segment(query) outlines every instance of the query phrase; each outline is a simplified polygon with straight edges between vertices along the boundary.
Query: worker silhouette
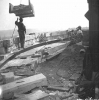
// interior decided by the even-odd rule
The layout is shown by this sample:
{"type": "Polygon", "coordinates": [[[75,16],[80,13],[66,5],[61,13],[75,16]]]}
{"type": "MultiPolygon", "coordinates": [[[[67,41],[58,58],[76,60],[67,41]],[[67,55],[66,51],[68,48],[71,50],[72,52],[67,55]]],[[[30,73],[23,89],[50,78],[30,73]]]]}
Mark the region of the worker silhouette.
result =
{"type": "Polygon", "coordinates": [[[81,27],[82,26],[79,26],[75,29],[77,30],[77,34],[76,34],[79,41],[82,41],[83,39],[83,33],[81,27]]]}
{"type": "Polygon", "coordinates": [[[24,24],[23,23],[23,17],[22,19],[20,16],[19,21],[18,23],[18,17],[16,22],[15,20],[15,23],[18,27],[19,38],[21,47],[22,48],[24,49],[25,37],[26,32],[26,28],[24,24]]]}

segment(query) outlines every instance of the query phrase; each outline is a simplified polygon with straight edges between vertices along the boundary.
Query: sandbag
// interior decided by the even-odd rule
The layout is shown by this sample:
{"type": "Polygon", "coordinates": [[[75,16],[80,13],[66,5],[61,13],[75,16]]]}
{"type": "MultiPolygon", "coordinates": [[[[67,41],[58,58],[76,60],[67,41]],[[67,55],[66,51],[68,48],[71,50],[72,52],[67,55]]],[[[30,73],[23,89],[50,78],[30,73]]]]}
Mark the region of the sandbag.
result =
{"type": "Polygon", "coordinates": [[[24,18],[25,17],[34,17],[34,11],[33,6],[30,2],[30,0],[29,1],[29,5],[25,5],[21,4],[17,6],[13,6],[10,2],[9,5],[9,13],[13,13],[17,16],[24,18]]]}

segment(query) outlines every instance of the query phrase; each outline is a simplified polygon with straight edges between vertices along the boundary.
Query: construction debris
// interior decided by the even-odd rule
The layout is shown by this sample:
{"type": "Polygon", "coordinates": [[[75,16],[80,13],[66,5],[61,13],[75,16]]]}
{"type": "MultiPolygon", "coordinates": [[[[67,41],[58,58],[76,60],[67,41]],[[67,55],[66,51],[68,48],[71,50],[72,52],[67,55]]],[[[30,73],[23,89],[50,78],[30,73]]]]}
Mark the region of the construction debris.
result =
{"type": "Polygon", "coordinates": [[[13,82],[3,85],[1,85],[2,90],[3,94],[4,97],[6,93],[6,96],[9,92],[22,93],[24,93],[36,87],[43,86],[47,86],[47,81],[46,77],[42,74],[39,74],[29,77],[17,80],[13,82]]]}
{"type": "MultiPolygon", "coordinates": [[[[9,98],[9,100],[11,100],[13,96],[13,100],[53,100],[74,100],[74,98],[78,99],[78,95],[74,93],[76,87],[75,84],[75,78],[79,77],[81,69],[82,66],[80,65],[82,60],[79,56],[78,52],[82,47],[79,47],[76,44],[75,46],[69,47],[68,48],[61,51],[62,53],[54,59],[50,60],[47,61],[43,63],[39,63],[39,61],[37,61],[38,57],[39,54],[24,56],[24,54],[22,54],[22,55],[7,63],[7,65],[0,70],[1,74],[5,76],[6,77],[6,84],[1,85],[1,86],[3,89],[3,96],[4,100],[8,100],[6,99],[9,98]],[[8,74],[9,73],[15,74],[13,75],[7,76],[8,74]],[[7,79],[9,79],[9,83],[7,80],[7,79]],[[36,90],[35,92],[35,89],[37,87],[38,87],[36,90]],[[39,74],[39,73],[43,73],[44,74],[39,74]],[[80,49],[78,50],[77,48],[78,48],[80,49]],[[36,55],[38,56],[36,57],[35,55],[36,55]],[[6,97],[4,96],[5,94],[6,96],[6,97]],[[78,70],[79,68],[79,72],[78,70]],[[14,92],[14,96],[13,94],[14,92]]],[[[49,50],[52,54],[48,57],[52,56],[54,56],[52,55],[57,52],[54,52],[58,50],[52,48],[53,52],[49,50]]],[[[50,47],[49,49],[51,49],[50,47]]],[[[32,54],[32,51],[31,52],[32,54]]]]}

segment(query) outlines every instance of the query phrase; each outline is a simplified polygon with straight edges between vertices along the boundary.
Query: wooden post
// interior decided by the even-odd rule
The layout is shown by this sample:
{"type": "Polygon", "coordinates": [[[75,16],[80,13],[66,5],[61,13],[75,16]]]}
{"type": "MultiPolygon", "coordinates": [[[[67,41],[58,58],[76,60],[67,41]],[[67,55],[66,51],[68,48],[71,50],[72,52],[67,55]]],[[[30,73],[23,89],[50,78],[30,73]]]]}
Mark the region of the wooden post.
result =
{"type": "Polygon", "coordinates": [[[99,0],[87,0],[89,4],[89,46],[91,50],[92,57],[93,61],[93,71],[97,72],[98,70],[99,72],[99,0]]]}

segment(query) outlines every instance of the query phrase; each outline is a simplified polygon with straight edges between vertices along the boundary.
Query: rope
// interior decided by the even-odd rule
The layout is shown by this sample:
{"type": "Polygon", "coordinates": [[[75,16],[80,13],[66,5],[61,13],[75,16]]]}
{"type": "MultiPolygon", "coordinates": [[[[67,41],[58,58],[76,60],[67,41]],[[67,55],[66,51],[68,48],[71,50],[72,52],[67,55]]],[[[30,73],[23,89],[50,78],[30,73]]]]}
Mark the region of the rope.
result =
{"type": "MultiPolygon", "coordinates": [[[[12,37],[12,39],[16,28],[16,24],[15,27],[13,31],[12,37]]],[[[22,1],[23,0],[20,0],[20,5],[22,1]]]]}
{"type": "MultiPolygon", "coordinates": [[[[12,37],[13,41],[14,42],[13,36],[16,28],[16,24],[15,27],[13,31],[11,39],[12,37]]],[[[20,5],[22,2],[22,0],[20,0],[20,5]]],[[[17,16],[17,18],[18,18],[18,17],[17,16]]],[[[13,43],[13,45],[14,45],[14,44],[13,43]]]]}
{"type": "MultiPolygon", "coordinates": [[[[13,36],[16,28],[16,24],[15,27],[13,31],[12,35],[11,39],[12,37],[13,42],[12,47],[14,44],[14,36],[13,36]]],[[[13,52],[13,49],[10,51],[13,52]]]]}
{"type": "MultiPolygon", "coordinates": [[[[15,27],[13,31],[11,39],[12,37],[13,41],[14,43],[14,40],[13,36],[16,28],[16,24],[15,27]]],[[[22,1],[23,0],[20,0],[20,5],[22,1]]],[[[13,46],[14,44],[13,42],[13,46]]],[[[18,17],[17,16],[17,18],[18,18],[18,17]]]]}
{"type": "MultiPolygon", "coordinates": [[[[16,24],[15,27],[13,31],[12,37],[12,39],[16,28],[16,24]]],[[[22,1],[23,0],[20,0],[20,5],[22,1]]],[[[18,17],[17,16],[17,18],[18,18],[18,17]]]]}
{"type": "Polygon", "coordinates": [[[11,37],[12,39],[16,28],[16,24],[15,27],[13,31],[12,37],[11,37]]]}

